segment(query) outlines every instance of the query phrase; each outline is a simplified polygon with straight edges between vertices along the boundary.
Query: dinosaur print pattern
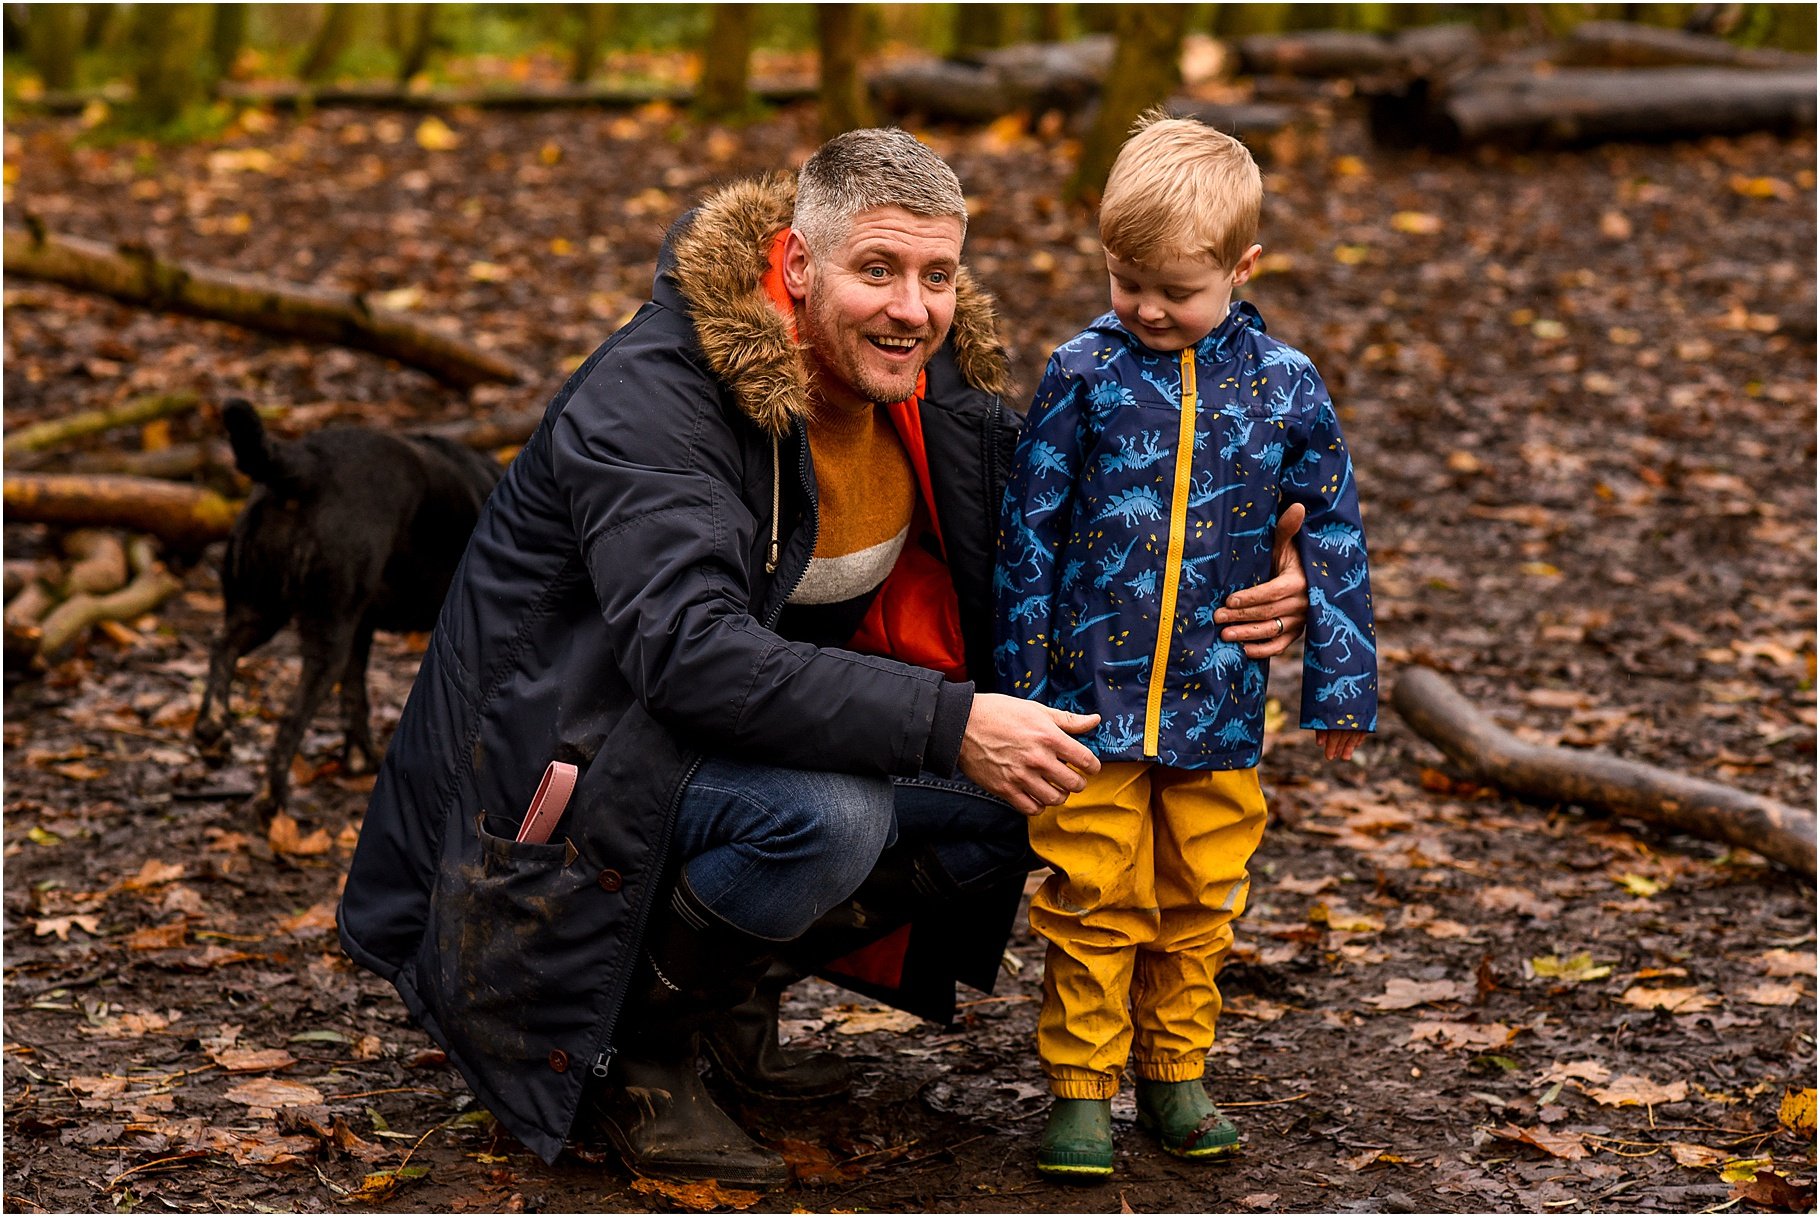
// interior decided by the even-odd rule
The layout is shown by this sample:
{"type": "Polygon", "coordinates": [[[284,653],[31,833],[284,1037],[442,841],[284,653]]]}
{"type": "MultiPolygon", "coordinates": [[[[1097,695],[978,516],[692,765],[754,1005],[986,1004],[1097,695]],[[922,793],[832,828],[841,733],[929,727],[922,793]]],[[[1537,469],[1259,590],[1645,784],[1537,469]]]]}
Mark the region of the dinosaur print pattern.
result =
{"type": "Polygon", "coordinates": [[[1002,506],[994,588],[1000,632],[994,652],[1000,689],[1072,712],[1100,714],[1101,726],[1083,740],[1102,761],[1154,760],[1188,770],[1255,767],[1262,743],[1268,665],[1220,638],[1213,611],[1233,592],[1269,579],[1274,528],[1283,507],[1301,502],[1309,514],[1297,541],[1310,586],[1301,722],[1304,727],[1375,728],[1378,684],[1367,553],[1349,453],[1323,382],[1306,355],[1267,336],[1257,309],[1239,300],[1224,322],[1194,347],[1192,445],[1183,445],[1184,369],[1180,353],[1149,351],[1108,312],[1052,355],[1020,438],[1002,506]],[[1179,566],[1165,569],[1174,529],[1182,529],[1179,566]],[[1160,618],[1171,588],[1174,619],[1160,618]],[[1147,728],[1157,743],[1154,755],[1145,752],[1147,728]]]}

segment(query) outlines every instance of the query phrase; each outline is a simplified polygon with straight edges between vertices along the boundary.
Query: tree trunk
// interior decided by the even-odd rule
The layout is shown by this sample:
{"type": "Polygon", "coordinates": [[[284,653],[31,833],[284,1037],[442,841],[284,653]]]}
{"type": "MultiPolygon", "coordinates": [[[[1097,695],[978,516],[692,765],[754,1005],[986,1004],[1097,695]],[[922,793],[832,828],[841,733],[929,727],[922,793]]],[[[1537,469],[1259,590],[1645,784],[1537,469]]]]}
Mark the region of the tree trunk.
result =
{"type": "Polygon", "coordinates": [[[143,249],[113,248],[87,240],[10,228],[5,231],[4,254],[7,273],[51,282],[166,311],[227,321],[264,332],[363,349],[418,368],[461,389],[489,381],[517,382],[524,375],[510,361],[399,314],[370,305],[362,294],[275,281],[165,261],[143,249]]]}
{"type": "Polygon", "coordinates": [[[1395,708],[1416,733],[1433,743],[1476,779],[1486,781],[1520,795],[1576,804],[1653,823],[1757,853],[1813,879],[1815,872],[1815,814],[1726,786],[1601,753],[1524,743],[1483,715],[1435,671],[1415,667],[1402,675],[1392,696],[1395,708]]]}
{"type": "Polygon", "coordinates": [[[223,3],[215,6],[211,45],[214,73],[217,79],[233,78],[236,63],[245,44],[249,6],[244,3],[223,3]]]}
{"type": "Polygon", "coordinates": [[[1144,110],[1165,100],[1180,84],[1179,56],[1188,14],[1187,6],[1170,4],[1134,4],[1120,7],[1116,47],[1097,119],[1082,148],[1081,159],[1065,193],[1072,200],[1097,198],[1118,152],[1135,120],[1144,110]]]}
{"type": "Polygon", "coordinates": [[[1041,40],[1048,42],[1059,42],[1069,38],[1069,5],[1062,3],[1042,3],[1036,5],[1038,36],[1041,40]]]}
{"type": "Polygon", "coordinates": [[[10,521],[71,526],[112,527],[151,534],[179,548],[197,549],[228,534],[238,514],[240,505],[210,491],[162,480],[97,475],[5,474],[3,503],[10,521]]]}
{"type": "Polygon", "coordinates": [[[82,40],[83,50],[92,51],[100,49],[106,40],[111,20],[114,16],[117,5],[110,3],[92,3],[82,6],[86,9],[82,40]]]}
{"type": "Polygon", "coordinates": [[[816,6],[820,52],[821,127],[824,139],[846,131],[870,126],[873,120],[859,68],[864,36],[865,5],[823,3],[816,6]]]}
{"type": "Polygon", "coordinates": [[[749,75],[754,9],[751,5],[732,3],[712,4],[712,19],[702,58],[702,70],[696,100],[696,110],[703,118],[714,120],[730,118],[745,113],[751,105],[749,75]]]}
{"type": "Polygon", "coordinates": [[[954,11],[953,54],[957,57],[966,57],[981,51],[999,48],[1007,44],[1007,21],[1011,5],[992,3],[963,3],[956,4],[954,11]]]}
{"type": "Polygon", "coordinates": [[[582,84],[591,79],[596,68],[602,46],[608,39],[615,21],[615,14],[612,6],[602,3],[580,4],[580,28],[574,44],[568,80],[573,84],[582,84]]]}
{"type": "Polygon", "coordinates": [[[413,3],[391,6],[387,11],[394,13],[398,26],[398,39],[395,46],[398,56],[395,78],[402,87],[423,70],[427,64],[434,44],[435,23],[439,5],[432,3],[413,3]]]}
{"type": "Polygon", "coordinates": [[[136,59],[134,115],[152,127],[163,127],[206,100],[212,84],[208,49],[212,31],[212,15],[208,4],[141,4],[135,7],[134,51],[136,59]]]}
{"type": "Polygon", "coordinates": [[[28,60],[43,82],[46,89],[58,90],[71,89],[75,84],[78,52],[82,49],[85,16],[82,5],[63,3],[36,3],[31,5],[26,18],[28,60]]]}
{"type": "Polygon", "coordinates": [[[315,83],[328,78],[353,39],[359,6],[349,3],[331,3],[326,5],[323,19],[299,69],[299,77],[307,83],[315,83]]]}
{"type": "Polygon", "coordinates": [[[72,440],[119,427],[137,425],[196,409],[200,399],[194,392],[183,391],[176,393],[142,397],[112,408],[82,412],[18,428],[7,434],[4,440],[4,454],[8,459],[54,447],[72,440]]]}

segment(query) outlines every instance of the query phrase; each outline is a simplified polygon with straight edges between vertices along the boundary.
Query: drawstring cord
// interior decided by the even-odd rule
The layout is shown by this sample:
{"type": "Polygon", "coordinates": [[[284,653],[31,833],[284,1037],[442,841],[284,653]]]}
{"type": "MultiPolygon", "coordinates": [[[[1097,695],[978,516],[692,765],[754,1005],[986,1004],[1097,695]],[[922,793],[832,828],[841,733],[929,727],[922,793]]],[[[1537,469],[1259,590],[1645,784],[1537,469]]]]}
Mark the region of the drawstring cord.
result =
{"type": "Polygon", "coordinates": [[[780,438],[774,433],[772,447],[773,487],[770,529],[770,537],[765,566],[765,574],[774,575],[780,560],[779,525],[781,481],[780,438]]]}

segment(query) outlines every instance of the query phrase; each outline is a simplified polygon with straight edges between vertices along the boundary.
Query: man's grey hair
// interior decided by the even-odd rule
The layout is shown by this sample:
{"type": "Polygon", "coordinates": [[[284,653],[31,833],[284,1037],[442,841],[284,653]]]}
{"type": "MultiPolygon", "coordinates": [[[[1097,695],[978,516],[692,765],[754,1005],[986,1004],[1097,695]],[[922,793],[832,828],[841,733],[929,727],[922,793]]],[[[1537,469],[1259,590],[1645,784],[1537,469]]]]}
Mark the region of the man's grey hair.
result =
{"type": "Polygon", "coordinates": [[[967,219],[965,201],[957,175],[941,158],[903,129],[871,128],[846,132],[824,143],[803,166],[799,174],[792,225],[817,259],[828,255],[849,236],[853,216],[874,208],[896,205],[918,216],[957,216],[961,221],[964,239],[967,219]]]}

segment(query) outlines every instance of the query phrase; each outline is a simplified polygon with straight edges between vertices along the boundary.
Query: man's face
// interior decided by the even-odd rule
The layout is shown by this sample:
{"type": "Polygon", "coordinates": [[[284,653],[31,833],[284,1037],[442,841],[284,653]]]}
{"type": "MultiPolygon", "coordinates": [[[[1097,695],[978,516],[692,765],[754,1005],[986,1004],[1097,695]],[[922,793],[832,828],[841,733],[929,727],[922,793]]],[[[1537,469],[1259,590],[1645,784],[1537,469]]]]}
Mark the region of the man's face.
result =
{"type": "Polygon", "coordinates": [[[954,278],[958,270],[964,228],[958,216],[921,217],[899,207],[881,207],[855,214],[846,240],[823,258],[815,258],[794,231],[786,244],[784,271],[786,288],[799,302],[800,329],[820,399],[830,405],[853,410],[901,400],[912,394],[919,374],[945,339],[955,312],[954,278]]]}
{"type": "Polygon", "coordinates": [[[1225,270],[1208,257],[1175,258],[1150,268],[1106,254],[1112,307],[1119,319],[1151,351],[1177,351],[1196,343],[1224,321],[1229,311],[1233,288],[1249,280],[1262,248],[1253,245],[1232,271],[1225,270]]]}

